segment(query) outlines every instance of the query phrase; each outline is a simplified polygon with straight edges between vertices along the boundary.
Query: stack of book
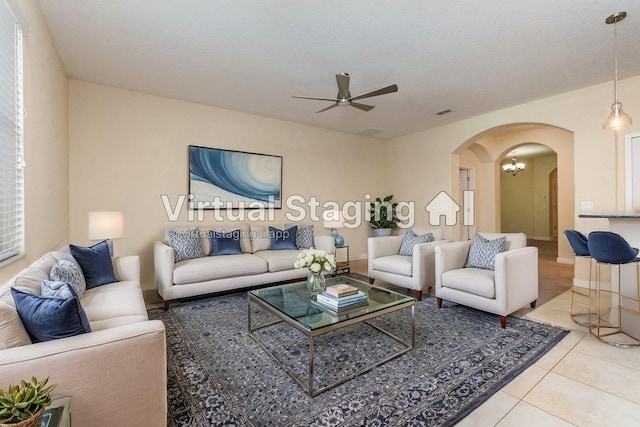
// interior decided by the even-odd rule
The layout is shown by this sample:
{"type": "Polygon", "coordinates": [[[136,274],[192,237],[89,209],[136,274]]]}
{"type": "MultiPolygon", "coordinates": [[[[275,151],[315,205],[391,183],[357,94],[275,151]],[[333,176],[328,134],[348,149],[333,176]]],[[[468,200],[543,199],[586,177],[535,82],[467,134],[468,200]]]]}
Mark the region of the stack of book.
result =
{"type": "Polygon", "coordinates": [[[360,291],[355,287],[348,284],[339,284],[335,285],[329,286],[322,293],[317,295],[316,302],[334,311],[339,311],[364,306],[368,305],[368,296],[364,292],[360,291]]]}

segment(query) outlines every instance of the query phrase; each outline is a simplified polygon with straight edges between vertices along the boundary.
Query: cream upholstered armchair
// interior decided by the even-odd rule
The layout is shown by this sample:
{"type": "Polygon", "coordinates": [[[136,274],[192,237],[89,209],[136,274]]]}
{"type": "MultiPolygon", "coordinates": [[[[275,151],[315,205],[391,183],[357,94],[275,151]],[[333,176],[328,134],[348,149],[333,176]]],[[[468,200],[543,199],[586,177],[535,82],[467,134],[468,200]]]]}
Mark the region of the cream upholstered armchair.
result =
{"type": "Polygon", "coordinates": [[[391,284],[410,289],[415,291],[417,300],[421,300],[423,290],[429,291],[435,284],[434,251],[435,246],[448,241],[443,240],[443,231],[439,229],[425,230],[415,228],[408,231],[418,237],[431,233],[434,241],[412,245],[412,250],[408,252],[402,246],[404,236],[372,237],[368,239],[368,271],[369,283],[373,284],[375,280],[382,280],[391,284]],[[411,253],[406,255],[400,253],[411,253]]]}
{"type": "Polygon", "coordinates": [[[538,251],[536,247],[526,247],[526,236],[522,233],[480,233],[477,239],[492,242],[502,237],[506,238],[503,250],[488,259],[489,264],[493,260],[494,271],[484,264],[483,268],[473,267],[465,267],[469,264],[472,241],[455,242],[438,245],[435,249],[435,291],[438,307],[441,307],[442,299],[499,315],[501,327],[506,328],[506,316],[528,304],[534,308],[538,297],[538,251]]]}

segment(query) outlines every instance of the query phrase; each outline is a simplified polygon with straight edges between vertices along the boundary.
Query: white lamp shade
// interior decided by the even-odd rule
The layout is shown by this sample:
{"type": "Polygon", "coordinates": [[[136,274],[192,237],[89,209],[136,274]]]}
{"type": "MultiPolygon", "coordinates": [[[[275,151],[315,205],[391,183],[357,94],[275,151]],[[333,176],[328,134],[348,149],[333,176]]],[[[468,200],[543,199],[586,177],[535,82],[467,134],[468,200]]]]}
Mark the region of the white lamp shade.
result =
{"type": "Polygon", "coordinates": [[[111,211],[109,212],[89,212],[89,240],[93,240],[114,239],[123,237],[123,212],[111,211]]]}
{"type": "Polygon", "coordinates": [[[341,211],[324,211],[322,215],[324,223],[324,228],[344,228],[344,218],[341,211]]]}

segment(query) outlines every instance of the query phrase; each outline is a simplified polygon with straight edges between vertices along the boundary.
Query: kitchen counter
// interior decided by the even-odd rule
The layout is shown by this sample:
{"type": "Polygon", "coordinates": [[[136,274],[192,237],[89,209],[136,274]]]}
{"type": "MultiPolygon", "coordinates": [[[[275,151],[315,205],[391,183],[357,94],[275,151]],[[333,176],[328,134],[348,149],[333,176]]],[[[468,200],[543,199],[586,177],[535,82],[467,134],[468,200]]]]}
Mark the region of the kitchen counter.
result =
{"type": "Polygon", "coordinates": [[[588,214],[580,214],[579,218],[608,219],[611,231],[620,235],[626,239],[633,247],[640,247],[640,212],[636,211],[631,212],[607,212],[588,214]]]}

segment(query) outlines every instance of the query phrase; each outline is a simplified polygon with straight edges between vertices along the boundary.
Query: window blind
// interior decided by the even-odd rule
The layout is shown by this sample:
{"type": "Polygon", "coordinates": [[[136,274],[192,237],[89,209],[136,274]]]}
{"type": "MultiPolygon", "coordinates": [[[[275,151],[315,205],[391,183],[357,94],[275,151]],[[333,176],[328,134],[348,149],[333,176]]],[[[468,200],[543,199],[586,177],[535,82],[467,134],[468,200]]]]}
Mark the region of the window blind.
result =
{"type": "Polygon", "coordinates": [[[22,32],[15,16],[5,0],[0,0],[0,262],[23,252],[24,240],[24,194],[23,123],[22,53],[22,32]]]}

